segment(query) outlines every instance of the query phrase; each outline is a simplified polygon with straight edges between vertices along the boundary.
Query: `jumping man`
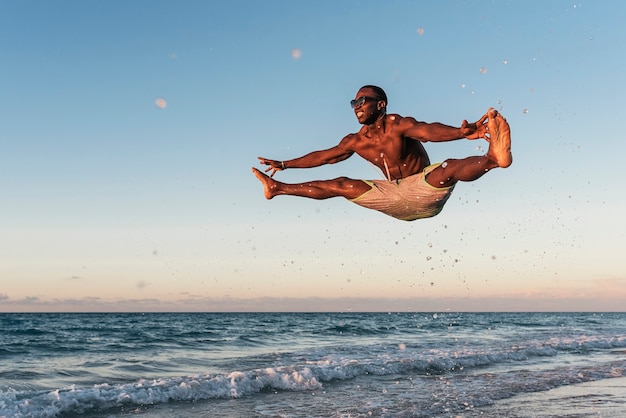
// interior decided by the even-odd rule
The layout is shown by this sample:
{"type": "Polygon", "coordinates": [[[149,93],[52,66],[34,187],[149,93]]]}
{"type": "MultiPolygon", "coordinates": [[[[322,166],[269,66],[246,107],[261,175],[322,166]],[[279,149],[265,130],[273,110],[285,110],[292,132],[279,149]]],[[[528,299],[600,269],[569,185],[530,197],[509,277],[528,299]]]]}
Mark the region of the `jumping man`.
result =
{"type": "Polygon", "coordinates": [[[269,166],[264,172],[272,171],[269,177],[253,167],[252,172],[263,183],[265,198],[270,199],[278,195],[289,195],[320,199],[343,197],[361,206],[376,210],[401,220],[408,221],[435,216],[442,210],[456,183],[474,181],[492,169],[498,167],[507,168],[512,162],[510,128],[505,119],[493,107],[474,124],[464,120],[459,128],[437,123],[425,123],[409,117],[386,113],[387,97],[382,88],[367,84],[360,89],[351,104],[359,123],[363,125],[358,133],[348,134],[335,146],[325,150],[315,151],[298,158],[282,161],[259,157],[260,163],[269,166]],[[378,167],[385,174],[386,180],[356,180],[345,177],[294,184],[283,183],[272,178],[277,171],[296,168],[309,168],[340,162],[350,157],[355,153],[378,167]],[[444,142],[465,138],[472,140],[484,137],[489,143],[489,149],[484,156],[473,156],[462,159],[448,159],[441,163],[432,164],[421,142],[444,142]]]}

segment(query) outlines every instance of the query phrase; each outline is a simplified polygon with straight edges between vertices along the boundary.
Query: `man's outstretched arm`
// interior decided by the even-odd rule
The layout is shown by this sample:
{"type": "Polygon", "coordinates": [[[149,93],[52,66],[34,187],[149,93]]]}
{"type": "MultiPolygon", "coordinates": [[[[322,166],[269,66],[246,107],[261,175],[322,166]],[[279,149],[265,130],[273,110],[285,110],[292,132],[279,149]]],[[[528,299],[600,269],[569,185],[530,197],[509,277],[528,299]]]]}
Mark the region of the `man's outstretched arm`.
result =
{"type": "Polygon", "coordinates": [[[315,151],[294,159],[281,161],[258,157],[260,163],[269,166],[265,171],[266,172],[273,170],[270,176],[273,176],[277,171],[281,171],[290,168],[309,168],[316,167],[327,164],[333,164],[345,160],[354,154],[354,151],[346,147],[345,137],[340,144],[331,148],[324,150],[315,151]]]}
{"type": "Polygon", "coordinates": [[[465,120],[462,122],[461,127],[454,127],[437,122],[431,123],[420,122],[411,117],[404,117],[400,123],[400,127],[403,131],[404,135],[422,142],[442,142],[466,138],[471,139],[485,138],[487,130],[486,122],[488,118],[487,113],[474,123],[469,123],[465,120]]]}

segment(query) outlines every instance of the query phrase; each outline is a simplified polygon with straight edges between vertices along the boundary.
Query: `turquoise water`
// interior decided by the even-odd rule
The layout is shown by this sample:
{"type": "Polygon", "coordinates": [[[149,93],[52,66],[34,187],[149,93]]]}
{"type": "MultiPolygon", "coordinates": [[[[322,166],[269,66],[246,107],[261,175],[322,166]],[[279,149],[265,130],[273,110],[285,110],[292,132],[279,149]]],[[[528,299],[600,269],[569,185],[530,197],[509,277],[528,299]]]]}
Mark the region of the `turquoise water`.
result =
{"type": "Polygon", "coordinates": [[[626,313],[313,313],[309,314],[269,313],[242,314],[224,313],[196,313],[110,314],[0,314],[0,417],[68,417],[77,416],[110,417],[138,414],[145,416],[234,416],[282,417],[456,416],[488,410],[491,405],[527,393],[535,393],[585,382],[622,377],[626,369],[626,313]]]}

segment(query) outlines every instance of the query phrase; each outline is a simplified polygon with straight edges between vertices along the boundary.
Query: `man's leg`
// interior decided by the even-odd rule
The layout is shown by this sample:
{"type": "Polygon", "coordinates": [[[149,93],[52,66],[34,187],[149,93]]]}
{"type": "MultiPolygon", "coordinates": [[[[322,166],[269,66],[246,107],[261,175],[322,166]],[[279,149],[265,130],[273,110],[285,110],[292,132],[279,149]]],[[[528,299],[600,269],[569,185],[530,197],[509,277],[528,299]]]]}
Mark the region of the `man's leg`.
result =
{"type": "Polygon", "coordinates": [[[293,184],[289,184],[278,181],[264,174],[256,168],[252,168],[253,174],[263,183],[265,198],[270,199],[280,194],[305,197],[320,200],[335,197],[343,197],[347,199],[353,199],[358,197],[371,189],[371,186],[360,180],[356,180],[344,177],[328,180],[313,181],[304,183],[293,184]]]}
{"type": "Polygon", "coordinates": [[[490,136],[488,140],[490,144],[489,149],[486,155],[469,157],[462,159],[449,159],[433,170],[426,177],[426,181],[431,185],[439,188],[452,186],[459,181],[463,181],[467,182],[476,180],[489,171],[494,168],[500,167],[505,168],[511,165],[512,161],[510,132],[510,128],[506,120],[496,111],[491,109],[489,113],[488,127],[490,136]]]}

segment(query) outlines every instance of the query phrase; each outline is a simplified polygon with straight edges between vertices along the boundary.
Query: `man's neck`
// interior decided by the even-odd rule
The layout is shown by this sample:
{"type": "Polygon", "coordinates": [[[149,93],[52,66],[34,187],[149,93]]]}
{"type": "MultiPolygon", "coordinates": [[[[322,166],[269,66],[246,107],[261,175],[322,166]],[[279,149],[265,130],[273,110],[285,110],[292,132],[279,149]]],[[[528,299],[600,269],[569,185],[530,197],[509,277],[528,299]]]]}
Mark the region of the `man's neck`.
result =
{"type": "Polygon", "coordinates": [[[364,124],[363,127],[364,129],[361,131],[366,137],[371,138],[377,132],[384,132],[386,124],[385,125],[386,115],[387,114],[383,113],[373,122],[368,124],[364,124]]]}
{"type": "Polygon", "coordinates": [[[379,129],[383,129],[384,131],[385,125],[386,113],[384,112],[372,123],[367,125],[367,127],[371,130],[379,129]]]}

